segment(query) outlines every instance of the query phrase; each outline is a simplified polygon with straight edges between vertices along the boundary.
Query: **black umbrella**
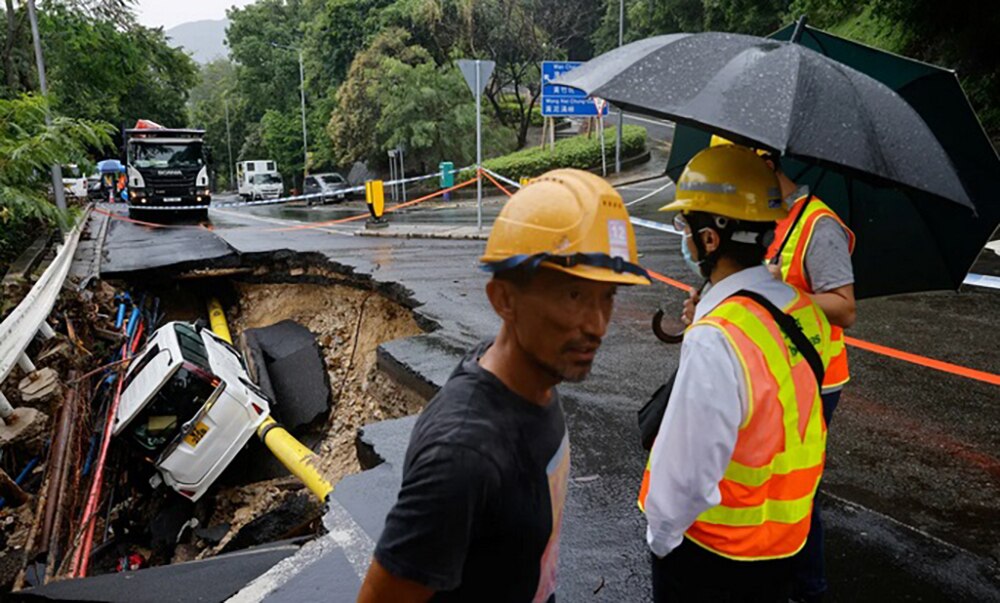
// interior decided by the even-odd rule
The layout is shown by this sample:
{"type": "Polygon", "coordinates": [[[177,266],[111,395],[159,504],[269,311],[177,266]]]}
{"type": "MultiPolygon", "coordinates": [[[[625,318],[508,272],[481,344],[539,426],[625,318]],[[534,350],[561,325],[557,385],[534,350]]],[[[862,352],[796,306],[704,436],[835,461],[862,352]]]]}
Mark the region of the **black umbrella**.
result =
{"type": "MultiPolygon", "coordinates": [[[[781,152],[786,173],[804,180],[846,220],[859,237],[854,259],[859,298],[902,292],[958,287],[983,243],[998,221],[995,205],[977,217],[966,185],[928,122],[902,96],[875,79],[800,44],[732,34],[705,33],[662,36],[636,42],[599,57],[565,75],[560,83],[579,88],[628,110],[670,118],[748,144],[781,152]]],[[[690,140],[678,127],[670,164],[675,168],[708,143],[707,133],[690,140]]]]}

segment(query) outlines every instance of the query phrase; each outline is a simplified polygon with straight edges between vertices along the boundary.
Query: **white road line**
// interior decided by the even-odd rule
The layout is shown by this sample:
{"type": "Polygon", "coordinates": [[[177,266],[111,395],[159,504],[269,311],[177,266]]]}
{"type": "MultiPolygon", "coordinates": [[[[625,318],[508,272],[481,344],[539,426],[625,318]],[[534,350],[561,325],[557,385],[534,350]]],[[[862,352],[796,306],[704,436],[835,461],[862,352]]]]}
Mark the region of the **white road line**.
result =
{"type": "Polygon", "coordinates": [[[676,185],[671,181],[661,187],[656,189],[651,192],[625,204],[626,208],[627,207],[631,206],[647,199],[666,189],[676,185]]]}
{"type": "Polygon", "coordinates": [[[645,122],[651,124],[670,128],[674,128],[674,123],[669,121],[653,119],[639,116],[632,114],[627,113],[623,116],[628,119],[645,122]]]}
{"type": "MultiPolygon", "coordinates": [[[[260,221],[266,223],[284,226],[298,226],[312,224],[309,222],[274,218],[259,216],[247,213],[212,208],[212,212],[218,212],[223,214],[248,218],[260,221]]],[[[317,226],[309,229],[345,236],[354,236],[353,232],[347,232],[330,228],[317,226]]],[[[226,228],[226,226],[222,226],[219,228],[226,228]]]]}

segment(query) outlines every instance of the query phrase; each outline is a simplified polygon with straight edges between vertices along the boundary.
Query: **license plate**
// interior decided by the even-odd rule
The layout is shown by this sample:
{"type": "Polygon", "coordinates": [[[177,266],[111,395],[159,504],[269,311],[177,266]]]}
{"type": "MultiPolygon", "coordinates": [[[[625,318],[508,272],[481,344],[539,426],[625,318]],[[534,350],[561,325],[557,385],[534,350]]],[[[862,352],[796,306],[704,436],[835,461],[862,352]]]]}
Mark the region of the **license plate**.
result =
{"type": "Polygon", "coordinates": [[[180,202],[182,198],[178,197],[165,197],[163,202],[180,202]]]}
{"type": "Polygon", "coordinates": [[[207,434],[210,428],[205,424],[200,422],[184,437],[184,441],[193,448],[197,447],[197,446],[207,434]]]}

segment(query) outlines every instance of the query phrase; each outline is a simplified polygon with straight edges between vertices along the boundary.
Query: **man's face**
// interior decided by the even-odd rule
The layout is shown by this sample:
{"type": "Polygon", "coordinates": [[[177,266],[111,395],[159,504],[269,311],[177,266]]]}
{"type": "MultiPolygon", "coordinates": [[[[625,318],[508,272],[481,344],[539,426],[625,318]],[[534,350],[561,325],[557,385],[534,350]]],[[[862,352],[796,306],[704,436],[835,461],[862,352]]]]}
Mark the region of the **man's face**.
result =
{"type": "Polygon", "coordinates": [[[581,382],[588,375],[610,319],[617,285],[584,279],[555,270],[542,268],[527,284],[511,285],[512,313],[510,324],[520,346],[541,368],[560,381],[581,382]]]}

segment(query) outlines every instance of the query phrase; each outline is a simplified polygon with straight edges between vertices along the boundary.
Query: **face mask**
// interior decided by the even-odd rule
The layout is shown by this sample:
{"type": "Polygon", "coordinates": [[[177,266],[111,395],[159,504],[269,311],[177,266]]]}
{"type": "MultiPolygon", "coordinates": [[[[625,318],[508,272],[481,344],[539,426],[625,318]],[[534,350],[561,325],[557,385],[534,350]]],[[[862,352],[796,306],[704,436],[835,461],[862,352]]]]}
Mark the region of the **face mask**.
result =
{"type": "Polygon", "coordinates": [[[683,234],[681,241],[681,245],[682,255],[685,263],[692,272],[699,277],[702,277],[701,265],[701,261],[695,261],[692,256],[687,241],[693,236],[690,234],[683,234]]]}

